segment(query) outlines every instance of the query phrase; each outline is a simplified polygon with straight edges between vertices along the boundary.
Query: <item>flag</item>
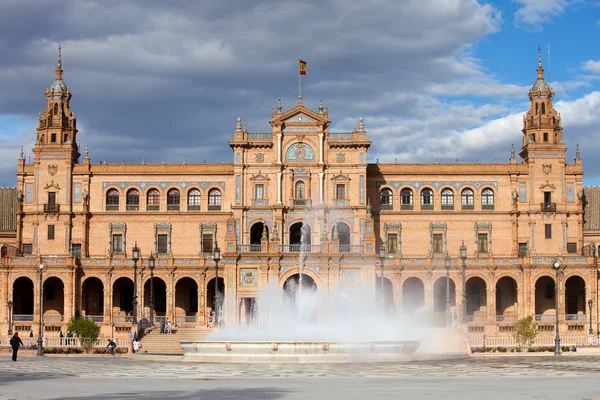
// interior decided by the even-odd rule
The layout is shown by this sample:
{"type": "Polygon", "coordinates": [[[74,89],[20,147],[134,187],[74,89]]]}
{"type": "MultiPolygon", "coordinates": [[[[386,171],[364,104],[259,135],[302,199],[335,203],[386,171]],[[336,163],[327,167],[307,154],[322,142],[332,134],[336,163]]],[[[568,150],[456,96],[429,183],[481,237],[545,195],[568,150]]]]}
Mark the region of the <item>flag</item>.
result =
{"type": "Polygon", "coordinates": [[[307,65],[306,61],[299,59],[299,74],[302,75],[306,75],[306,65],[307,65]]]}

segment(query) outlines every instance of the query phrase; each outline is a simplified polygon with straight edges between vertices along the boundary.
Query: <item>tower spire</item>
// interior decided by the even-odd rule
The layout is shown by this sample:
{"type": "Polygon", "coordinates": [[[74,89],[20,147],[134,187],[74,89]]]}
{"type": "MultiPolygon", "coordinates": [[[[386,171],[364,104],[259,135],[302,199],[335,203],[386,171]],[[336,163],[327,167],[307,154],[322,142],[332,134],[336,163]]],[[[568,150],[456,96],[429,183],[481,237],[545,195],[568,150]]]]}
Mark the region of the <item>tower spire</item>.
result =
{"type": "Polygon", "coordinates": [[[541,56],[541,49],[539,45],[538,46],[538,59],[537,78],[539,80],[543,80],[544,78],[544,70],[542,65],[541,56]]]}
{"type": "Polygon", "coordinates": [[[56,70],[55,69],[56,75],[56,79],[58,80],[62,80],[62,72],[63,74],[62,65],[62,59],[61,61],[62,55],[62,47],[59,43],[58,50],[58,58],[56,70]]]}

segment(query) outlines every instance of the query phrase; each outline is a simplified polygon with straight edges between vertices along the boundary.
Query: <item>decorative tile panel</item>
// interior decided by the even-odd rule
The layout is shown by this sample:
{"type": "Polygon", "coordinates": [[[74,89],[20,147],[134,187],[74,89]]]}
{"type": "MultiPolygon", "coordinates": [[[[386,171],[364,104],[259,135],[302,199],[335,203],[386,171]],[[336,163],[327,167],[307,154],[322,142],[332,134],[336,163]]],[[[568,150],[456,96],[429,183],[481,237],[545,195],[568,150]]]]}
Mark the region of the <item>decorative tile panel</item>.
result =
{"type": "Polygon", "coordinates": [[[257,269],[241,268],[240,271],[240,286],[256,286],[257,284],[257,269]]]}
{"type": "Polygon", "coordinates": [[[73,200],[76,204],[77,203],[81,202],[81,184],[77,183],[75,185],[74,183],[73,196],[73,200]]]}
{"type": "Polygon", "coordinates": [[[32,202],[33,198],[33,189],[32,184],[29,183],[25,185],[25,201],[28,202],[32,202]]]}
{"type": "Polygon", "coordinates": [[[314,151],[311,146],[305,143],[295,143],[288,148],[286,152],[285,159],[286,161],[297,162],[310,161],[314,161],[315,157],[314,151]]]}
{"type": "Polygon", "coordinates": [[[175,186],[180,188],[184,191],[191,186],[197,186],[205,190],[211,186],[219,186],[225,190],[225,182],[223,181],[202,182],[198,181],[184,182],[170,181],[172,182],[164,181],[153,182],[141,181],[124,181],[122,182],[103,182],[103,190],[110,186],[114,186],[118,187],[122,190],[135,186],[140,188],[143,190],[149,186],[158,186],[164,189],[171,186],[175,186]]]}
{"type": "Polygon", "coordinates": [[[520,183],[519,186],[519,200],[522,201],[526,201],[527,199],[526,183],[520,183]]]}
{"type": "Polygon", "coordinates": [[[574,184],[572,183],[568,183],[567,186],[567,201],[572,202],[574,201],[574,184]]]}
{"type": "Polygon", "coordinates": [[[366,176],[362,175],[360,177],[360,204],[363,205],[365,204],[365,177],[366,176]]]}
{"type": "Polygon", "coordinates": [[[498,189],[498,181],[384,181],[377,181],[377,191],[384,185],[390,186],[397,190],[403,186],[410,186],[417,190],[424,186],[434,187],[437,190],[444,186],[451,186],[458,190],[465,186],[470,186],[474,187],[478,190],[484,187],[489,186],[498,189]]]}
{"type": "Polygon", "coordinates": [[[236,175],[236,204],[241,204],[241,177],[240,175],[236,175]]]}

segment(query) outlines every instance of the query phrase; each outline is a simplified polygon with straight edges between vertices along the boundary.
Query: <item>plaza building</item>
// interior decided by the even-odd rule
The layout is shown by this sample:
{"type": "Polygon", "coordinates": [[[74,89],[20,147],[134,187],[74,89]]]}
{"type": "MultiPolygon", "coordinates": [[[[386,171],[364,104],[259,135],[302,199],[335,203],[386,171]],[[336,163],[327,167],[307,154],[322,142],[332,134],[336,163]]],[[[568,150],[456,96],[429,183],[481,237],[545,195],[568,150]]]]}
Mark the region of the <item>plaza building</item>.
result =
{"type": "Polygon", "coordinates": [[[507,149],[508,162],[435,164],[367,163],[370,141],[362,117],[352,132],[331,132],[327,109],[321,104],[313,111],[301,99],[286,111],[279,102],[271,112],[270,132],[247,132],[239,118],[231,136],[232,163],[208,164],[91,163],[87,147],[82,155],[77,140],[77,123],[59,56],[55,80],[45,92],[46,104],[40,114],[31,164],[21,154],[16,167],[16,188],[2,190],[2,257],[0,267],[0,329],[7,330],[9,319],[8,301],[12,301],[12,320],[15,330],[36,332],[41,313],[46,335],[57,335],[76,314],[88,317],[99,323],[103,335],[125,335],[131,328],[132,298],[137,293],[138,316],[150,314],[152,299],[156,319],[170,317],[179,326],[205,326],[211,323],[211,313],[215,308],[215,286],[223,293],[222,318],[228,326],[254,324],[259,291],[268,284],[284,288],[298,281],[299,261],[303,256],[303,283],[323,292],[371,290],[375,305],[392,314],[445,313],[446,287],[449,281],[449,305],[474,335],[510,335],[517,319],[534,314],[543,335],[553,336],[556,312],[562,335],[588,335],[590,311],[593,318],[593,333],[597,333],[598,309],[598,277],[595,245],[599,241],[598,188],[582,188],[583,168],[578,150],[574,162],[567,161],[560,116],[553,107],[553,92],[538,61],[537,77],[528,94],[531,104],[523,120],[521,149],[507,149]],[[217,244],[221,251],[218,274],[213,254],[217,244]],[[139,261],[132,260],[132,248],[137,245],[142,251],[139,261]],[[149,257],[155,258],[152,294],[149,257]],[[555,307],[555,281],[558,276],[558,309],[555,307]]]}

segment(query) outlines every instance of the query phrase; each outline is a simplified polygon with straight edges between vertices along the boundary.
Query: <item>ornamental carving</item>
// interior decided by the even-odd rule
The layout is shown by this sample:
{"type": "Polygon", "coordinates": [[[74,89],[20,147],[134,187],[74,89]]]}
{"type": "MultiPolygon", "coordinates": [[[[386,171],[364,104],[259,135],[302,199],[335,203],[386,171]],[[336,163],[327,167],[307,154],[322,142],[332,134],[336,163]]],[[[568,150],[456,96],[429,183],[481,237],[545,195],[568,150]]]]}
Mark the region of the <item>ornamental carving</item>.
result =
{"type": "Polygon", "coordinates": [[[51,176],[54,176],[56,173],[58,168],[57,165],[49,165],[48,167],[48,171],[51,176]]]}
{"type": "Polygon", "coordinates": [[[255,161],[259,163],[265,162],[264,161],[264,153],[256,153],[255,156],[255,161]]]}
{"type": "Polygon", "coordinates": [[[341,163],[345,162],[345,153],[337,153],[336,156],[336,162],[341,163]]]}
{"type": "Polygon", "coordinates": [[[552,166],[551,164],[543,164],[543,172],[547,175],[551,172],[552,166]]]}

